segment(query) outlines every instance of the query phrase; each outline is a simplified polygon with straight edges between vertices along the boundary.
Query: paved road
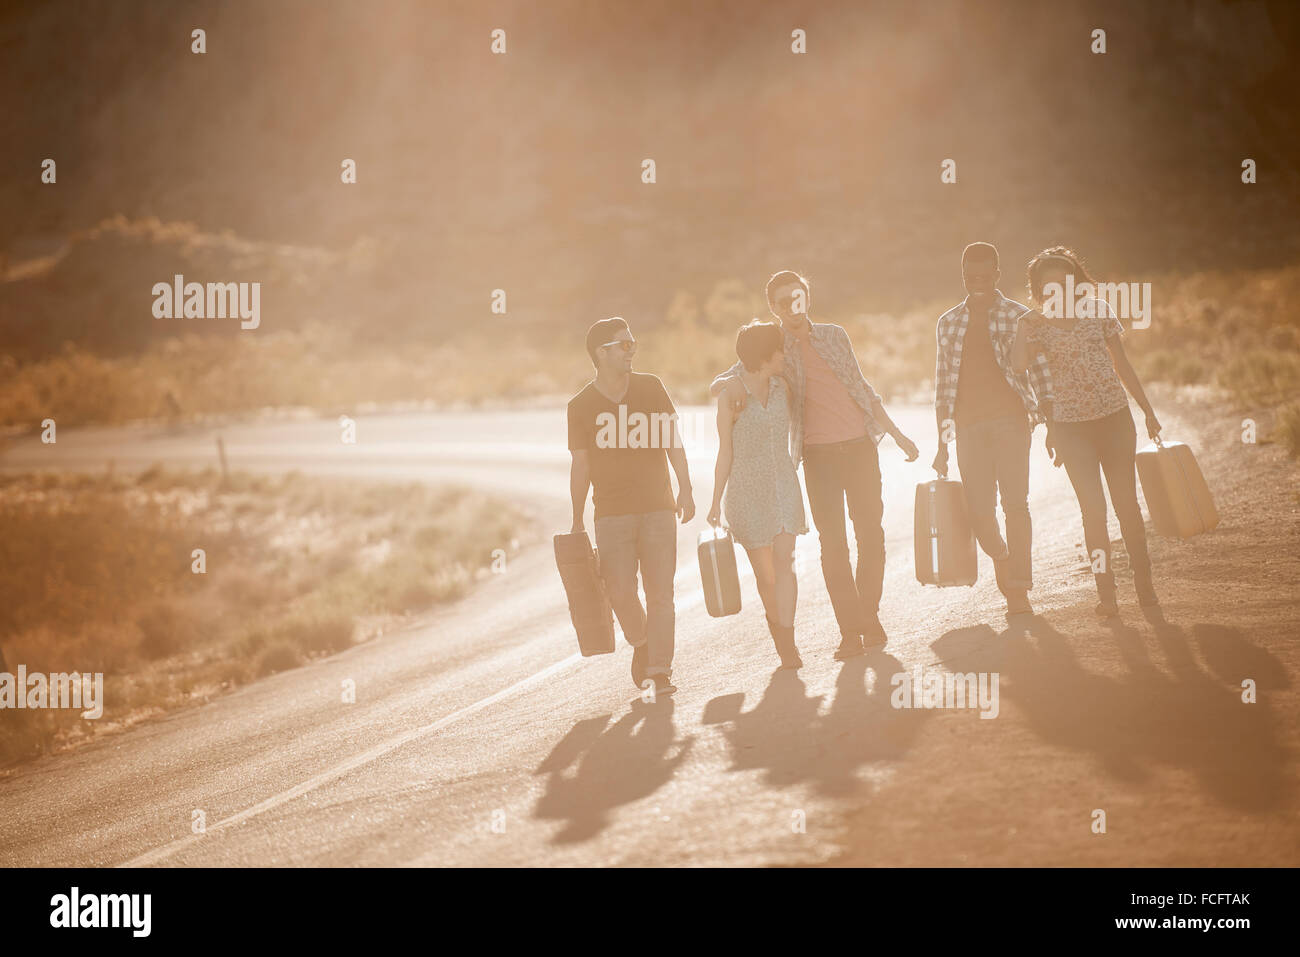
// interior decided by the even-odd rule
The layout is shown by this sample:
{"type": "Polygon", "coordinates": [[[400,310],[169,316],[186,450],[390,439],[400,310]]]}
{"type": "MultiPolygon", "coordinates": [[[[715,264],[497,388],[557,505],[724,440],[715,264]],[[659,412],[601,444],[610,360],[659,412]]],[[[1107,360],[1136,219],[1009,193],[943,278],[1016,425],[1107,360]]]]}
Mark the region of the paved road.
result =
{"type": "MultiPolygon", "coordinates": [[[[842,666],[830,657],[838,638],[818,567],[815,535],[800,539],[801,591],[797,632],[806,665],[797,675],[774,671],[775,658],[750,578],[739,617],[711,620],[702,605],[693,546],[709,501],[715,437],[703,412],[686,422],[700,517],[679,535],[677,696],[651,704],[640,701],[628,675],[630,650],[584,661],[577,651],[547,541],[524,552],[466,599],[439,609],[420,625],[61,755],[48,757],[0,778],[0,865],[674,865],[810,863],[830,859],[846,843],[846,816],[879,799],[930,807],[943,793],[913,785],[917,745],[954,715],[891,709],[889,676],[919,665],[950,671],[987,658],[989,636],[1004,628],[986,558],[975,589],[924,589],[913,580],[910,501],[933,449],[928,409],[898,409],[899,424],[922,445],[922,460],[908,465],[888,438],[882,444],[888,560],[883,621],[892,638],[886,649],[842,666]],[[341,703],[343,680],[356,681],[357,703],[341,703]],[[192,814],[203,810],[207,833],[191,833],[192,814]]],[[[357,445],[344,446],[335,420],[278,421],[221,428],[231,467],[472,484],[526,501],[547,529],[568,529],[567,456],[559,410],[359,416],[357,445]]],[[[24,439],[5,450],[0,469],[136,467],[215,464],[212,431],[63,430],[55,447],[24,439]]],[[[1086,602],[1088,577],[1077,559],[1078,518],[1069,485],[1035,444],[1031,506],[1035,518],[1040,612],[1086,602]]],[[[995,735],[998,723],[960,714],[962,734],[995,735]]]]}

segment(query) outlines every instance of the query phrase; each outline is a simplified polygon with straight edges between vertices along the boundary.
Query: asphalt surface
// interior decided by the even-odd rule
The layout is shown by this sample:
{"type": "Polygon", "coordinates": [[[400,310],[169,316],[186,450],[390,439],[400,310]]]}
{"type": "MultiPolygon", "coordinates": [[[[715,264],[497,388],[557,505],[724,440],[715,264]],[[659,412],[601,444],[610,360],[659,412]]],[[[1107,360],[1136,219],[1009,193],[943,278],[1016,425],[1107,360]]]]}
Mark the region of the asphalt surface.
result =
{"type": "MultiPolygon", "coordinates": [[[[616,655],[580,658],[550,550],[549,532],[569,529],[563,410],[359,416],[357,445],[343,445],[335,419],[282,420],[221,427],[230,468],[468,484],[514,498],[533,510],[546,535],[464,599],[437,609],[418,626],[242,688],[234,693],[20,767],[0,777],[0,866],[219,865],[754,865],[814,863],[832,859],[855,840],[847,816],[878,799],[927,808],[942,796],[909,766],[921,742],[941,726],[938,712],[890,708],[890,676],[920,666],[947,673],[982,663],[1005,624],[986,556],[975,588],[923,589],[914,579],[911,551],[913,487],[930,476],[934,425],[926,408],[898,408],[894,417],[922,448],[921,459],[908,465],[889,438],[881,443],[888,559],[882,617],[889,645],[843,666],[831,658],[838,637],[818,565],[815,533],[799,538],[800,596],[796,634],[806,665],[797,675],[774,670],[777,663],[743,556],[744,610],[736,617],[712,620],[704,610],[694,549],[711,496],[714,441],[707,412],[686,421],[698,515],[678,541],[676,696],[643,702],[629,677],[630,651],[620,636],[616,655]],[[356,682],[356,703],[342,703],[344,680],[356,682]],[[204,813],[206,832],[193,833],[195,811],[204,813]]],[[[154,463],[198,467],[216,464],[214,429],[169,432],[141,429],[61,431],[54,447],[25,438],[0,455],[2,469],[139,469],[154,463]]],[[[1037,431],[1031,468],[1038,612],[1046,616],[1089,600],[1090,579],[1080,559],[1078,510],[1064,474],[1049,465],[1037,431]]],[[[996,750],[1000,721],[948,713],[941,718],[996,750]]]]}

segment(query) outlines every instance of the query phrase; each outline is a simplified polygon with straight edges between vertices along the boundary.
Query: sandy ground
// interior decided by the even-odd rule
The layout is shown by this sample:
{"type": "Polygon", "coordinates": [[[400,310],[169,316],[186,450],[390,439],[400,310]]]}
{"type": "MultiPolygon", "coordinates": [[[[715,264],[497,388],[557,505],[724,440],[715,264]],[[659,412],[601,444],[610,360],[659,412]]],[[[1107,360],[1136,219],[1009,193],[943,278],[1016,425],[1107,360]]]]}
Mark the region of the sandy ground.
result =
{"type": "MultiPolygon", "coordinates": [[[[1029,626],[1011,628],[991,615],[975,626],[934,629],[931,647],[946,669],[1000,672],[1004,704],[997,720],[976,720],[973,714],[938,710],[923,713],[911,730],[906,712],[880,725],[880,738],[907,752],[890,787],[875,790],[846,815],[840,863],[858,865],[1294,866],[1300,862],[1300,803],[1297,799],[1297,756],[1300,752],[1300,701],[1294,679],[1300,661],[1300,489],[1295,465],[1278,446],[1242,444],[1239,415],[1204,402],[1180,403],[1169,393],[1158,397],[1167,434],[1192,444],[1216,498],[1222,521],[1215,531],[1182,542],[1148,533],[1165,621],[1146,621],[1128,591],[1121,621],[1109,625],[1096,618],[1076,532],[1077,561],[1060,546],[1035,553],[1042,612],[1029,626]],[[1249,679],[1257,685],[1257,704],[1242,703],[1242,683],[1249,679]],[[1093,831],[1094,811],[1105,811],[1106,833],[1093,831]]],[[[1112,539],[1120,541],[1112,515],[1112,539]]]]}

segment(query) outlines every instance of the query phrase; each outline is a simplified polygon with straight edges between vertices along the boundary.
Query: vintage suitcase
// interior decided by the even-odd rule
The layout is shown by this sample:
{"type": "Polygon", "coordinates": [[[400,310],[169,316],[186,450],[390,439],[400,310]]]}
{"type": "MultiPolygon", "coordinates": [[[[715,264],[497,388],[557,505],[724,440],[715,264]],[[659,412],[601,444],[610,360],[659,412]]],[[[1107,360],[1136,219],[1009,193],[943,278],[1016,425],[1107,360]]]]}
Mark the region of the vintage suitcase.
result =
{"type": "Polygon", "coordinates": [[[1209,488],[1190,448],[1182,442],[1163,443],[1158,437],[1154,443],[1136,454],[1136,467],[1155,531],[1160,535],[1186,538],[1213,529],[1220,521],[1209,488]]]}
{"type": "Polygon", "coordinates": [[[613,653],[615,649],[613,615],[598,569],[598,557],[585,531],[571,534],[556,534],[553,540],[556,563],[564,586],[572,620],[583,656],[613,653]]]}
{"type": "Polygon", "coordinates": [[[721,617],[737,614],[741,609],[741,595],[734,543],[730,533],[720,528],[711,528],[700,534],[697,551],[706,606],[710,617],[721,617]]]}
{"type": "Polygon", "coordinates": [[[944,478],[917,485],[915,498],[914,533],[916,578],[923,584],[942,586],[971,586],[977,581],[978,569],[976,541],[968,516],[964,492],[961,482],[944,478]]]}

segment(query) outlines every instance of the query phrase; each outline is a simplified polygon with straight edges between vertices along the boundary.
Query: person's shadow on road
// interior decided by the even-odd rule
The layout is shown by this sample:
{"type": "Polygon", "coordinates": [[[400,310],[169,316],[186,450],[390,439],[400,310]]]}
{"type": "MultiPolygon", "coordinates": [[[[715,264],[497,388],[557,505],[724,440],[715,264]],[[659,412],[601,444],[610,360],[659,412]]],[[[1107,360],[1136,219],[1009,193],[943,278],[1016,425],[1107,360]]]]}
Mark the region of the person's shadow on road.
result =
{"type": "Polygon", "coordinates": [[[565,844],[589,840],[607,827],[610,810],[648,796],[668,782],[687,755],[695,738],[677,739],[673,721],[674,699],[665,698],[652,705],[636,699],[627,714],[606,729],[612,715],[608,714],[578,722],[533,773],[548,776],[547,785],[533,812],[536,818],[563,821],[565,825],[552,837],[552,843],[565,844]],[[565,773],[576,764],[574,773],[565,773]]]}
{"type": "Polygon", "coordinates": [[[806,686],[794,671],[777,669],[773,672],[768,685],[758,703],[749,712],[743,712],[744,692],[722,695],[708,701],[701,721],[707,725],[723,725],[733,757],[732,771],[763,769],[765,785],[783,788],[802,778],[812,748],[811,729],[817,718],[822,698],[808,696],[806,686]]]}
{"type": "MultiPolygon", "coordinates": [[[[1128,672],[1116,676],[1090,671],[1080,664],[1064,636],[1040,617],[996,633],[986,625],[948,631],[931,645],[944,668],[955,672],[998,672],[1001,694],[1022,712],[1034,734],[1053,746],[1092,754],[1110,775],[1140,785],[1155,765],[1190,771],[1214,799],[1245,812],[1267,812],[1281,805],[1291,784],[1286,751],[1276,737],[1276,719],[1264,694],[1253,704],[1243,703],[1241,683],[1250,678],[1261,692],[1289,688],[1289,678],[1278,659],[1228,627],[1200,623],[1191,632],[1210,671],[1202,670],[1182,628],[1161,620],[1155,624],[1155,646],[1165,661],[1164,671],[1153,663],[1144,634],[1119,622],[1109,627],[1128,672]]],[[[757,705],[745,712],[743,692],[718,696],[706,703],[702,723],[722,726],[733,759],[729,771],[760,770],[766,786],[782,788],[807,781],[824,795],[842,797],[863,788],[862,771],[877,763],[894,764],[909,751],[928,712],[920,707],[895,709],[891,701],[894,675],[909,675],[898,659],[878,649],[844,664],[838,672],[834,696],[826,713],[795,672],[776,670],[757,705]]],[[[557,845],[588,840],[607,827],[611,810],[649,796],[670,780],[689,753],[695,737],[676,738],[672,698],[652,705],[635,700],[629,713],[610,726],[610,713],[578,722],[534,772],[549,777],[534,816],[565,823],[552,839],[557,845]]]]}
{"type": "MultiPolygon", "coordinates": [[[[1140,786],[1157,766],[1191,772],[1210,796],[1224,805],[1248,812],[1266,812],[1281,805],[1289,787],[1288,756],[1276,733],[1277,720],[1264,694],[1253,704],[1243,703],[1241,682],[1250,677],[1263,689],[1289,687],[1289,681],[1278,659],[1248,642],[1232,628],[1202,623],[1191,628],[1210,671],[1202,670],[1183,629],[1162,619],[1153,624],[1155,644],[1165,667],[1153,663],[1144,634],[1118,621],[1108,625],[1128,672],[1112,676],[1083,668],[1064,636],[1043,618],[1034,618],[1026,632],[1008,630],[991,641],[971,641],[945,663],[957,670],[995,670],[1000,673],[1001,695],[1025,715],[1033,732],[1053,746],[1093,754],[1108,774],[1140,786]]],[[[953,650],[966,644],[959,632],[949,632],[931,647],[953,650]]]]}
{"type": "Polygon", "coordinates": [[[820,715],[822,696],[810,697],[803,682],[791,672],[776,670],[760,702],[749,711],[743,711],[743,693],[715,697],[706,707],[703,723],[722,725],[732,754],[730,771],[763,770],[765,784],[780,788],[807,781],[821,794],[841,796],[855,792],[861,785],[859,771],[878,762],[896,761],[910,747],[924,715],[917,709],[894,709],[891,703],[892,677],[905,671],[898,659],[879,649],[845,662],[838,673],[834,696],[826,713],[820,715]]]}

